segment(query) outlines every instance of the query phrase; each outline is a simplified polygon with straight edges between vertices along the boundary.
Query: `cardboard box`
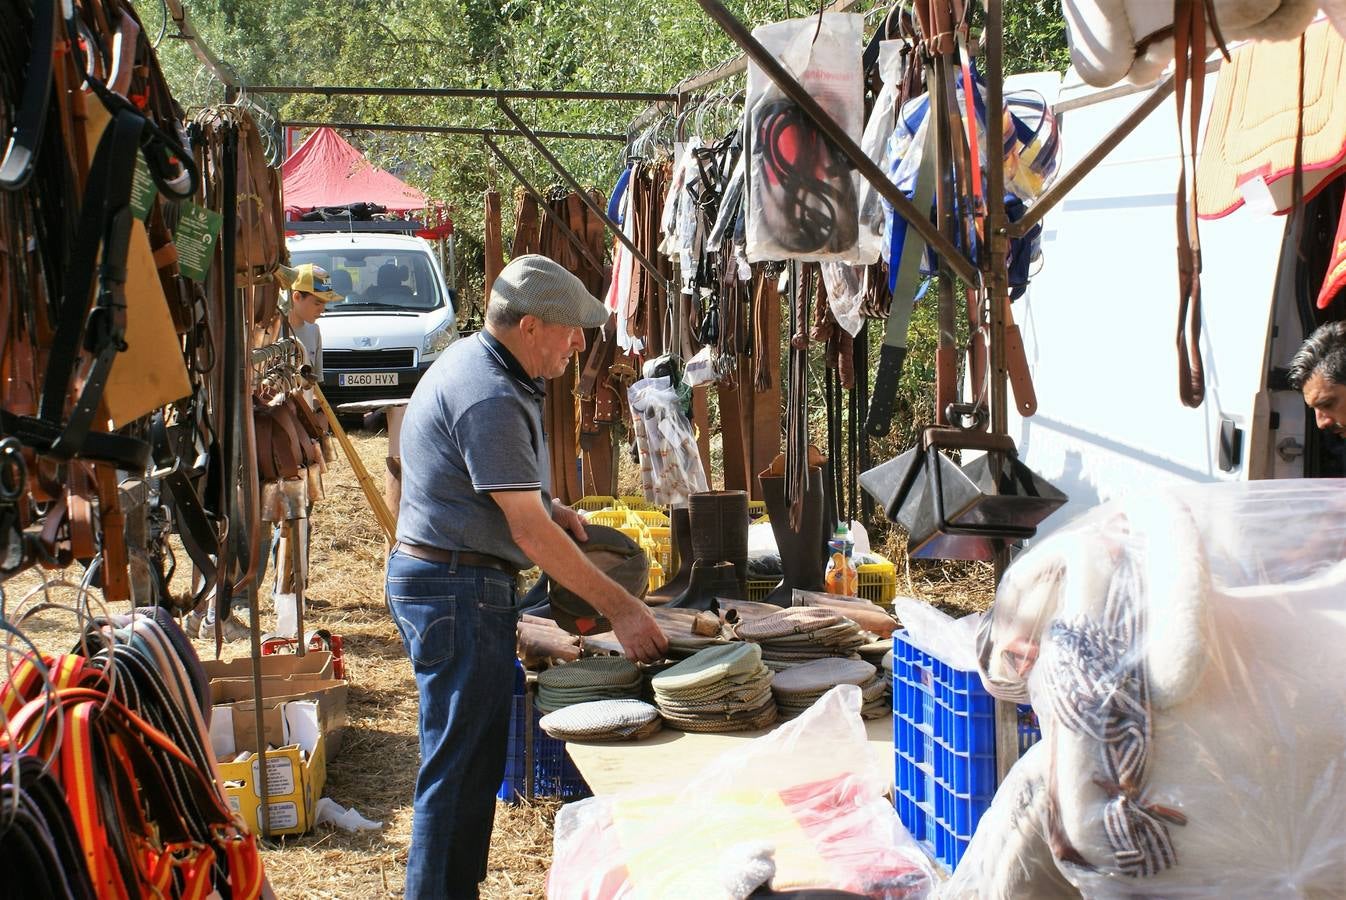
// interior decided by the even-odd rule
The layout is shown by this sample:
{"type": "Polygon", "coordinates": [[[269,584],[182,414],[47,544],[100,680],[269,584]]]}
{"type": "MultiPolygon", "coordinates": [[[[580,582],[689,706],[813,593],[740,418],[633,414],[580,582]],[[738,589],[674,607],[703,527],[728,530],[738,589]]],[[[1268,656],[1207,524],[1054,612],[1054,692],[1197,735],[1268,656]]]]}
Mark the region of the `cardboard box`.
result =
{"type": "MultiPolygon", "coordinates": [[[[319,728],[326,739],[327,758],[335,758],[340,751],[347,715],[348,682],[328,679],[263,679],[263,716],[268,733],[281,724],[280,708],[283,703],[307,699],[317,703],[319,728]]],[[[251,678],[215,679],[210,683],[211,701],[216,709],[226,705],[232,708],[233,728],[238,748],[255,747],[257,743],[255,719],[254,686],[251,678]]]]}
{"type": "MultiPolygon", "coordinates": [[[[283,678],[331,679],[333,666],[332,652],[325,651],[311,651],[302,657],[292,654],[277,654],[260,658],[263,678],[283,678]]],[[[202,666],[209,680],[222,679],[252,678],[252,660],[246,657],[227,660],[202,660],[202,666]]]]}
{"type": "MultiPolygon", "coordinates": [[[[317,800],[321,797],[326,777],[326,740],[319,726],[318,702],[314,701],[291,701],[278,705],[274,732],[270,721],[267,727],[267,742],[284,746],[266,753],[266,771],[268,795],[269,834],[273,836],[302,834],[312,829],[317,800]]],[[[260,818],[261,794],[259,783],[260,766],[256,750],[242,754],[224,753],[219,766],[227,803],[243,820],[253,833],[261,834],[260,818]]]]}

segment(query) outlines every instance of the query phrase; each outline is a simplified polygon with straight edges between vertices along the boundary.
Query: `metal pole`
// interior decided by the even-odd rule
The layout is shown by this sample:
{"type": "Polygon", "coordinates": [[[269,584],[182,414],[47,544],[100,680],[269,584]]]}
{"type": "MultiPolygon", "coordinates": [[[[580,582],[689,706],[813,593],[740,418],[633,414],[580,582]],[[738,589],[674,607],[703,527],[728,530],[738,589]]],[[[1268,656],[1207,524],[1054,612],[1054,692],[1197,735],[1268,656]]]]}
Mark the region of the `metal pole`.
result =
{"type": "Polygon", "coordinates": [[[241,79],[230,67],[220,61],[204,42],[188,20],[187,13],[180,0],[165,0],[169,15],[178,29],[178,33],[169,37],[186,41],[191,47],[194,54],[207,69],[227,87],[234,88],[241,86],[241,79]]]}
{"type": "MultiPolygon", "coordinates": [[[[513,137],[521,135],[517,130],[485,127],[449,126],[378,123],[302,121],[287,121],[280,123],[286,127],[296,127],[309,128],[328,127],[336,129],[480,136],[513,137]]],[[[605,141],[626,143],[626,135],[606,132],[535,131],[541,137],[548,138],[605,141]]]]}
{"type": "MultiPolygon", "coordinates": [[[[1003,145],[1003,117],[997,112],[1003,108],[1003,0],[986,0],[986,71],[987,105],[986,128],[987,165],[985,239],[986,253],[985,294],[989,307],[991,385],[990,392],[991,434],[998,435],[1008,434],[1008,378],[1006,344],[1007,313],[1009,304],[1007,262],[1009,240],[1004,205],[1004,156],[999,150],[1003,145]]],[[[995,725],[997,760],[997,783],[1002,782],[1019,757],[1016,704],[998,700],[995,704],[995,725]]],[[[999,585],[1009,564],[1008,542],[998,541],[994,561],[994,582],[999,585]]],[[[995,473],[1005,463],[1003,454],[992,452],[991,459],[995,473]]]]}
{"type": "Polygon", "coordinates": [[[1039,197],[1020,220],[1008,226],[1008,235],[1012,238],[1022,237],[1034,226],[1133,131],[1174,91],[1174,76],[1170,74],[1156,86],[1142,102],[1091,150],[1039,197]]]}
{"type": "Polygon", "coordinates": [[[673,101],[677,95],[660,92],[620,92],[585,90],[480,89],[458,88],[434,88],[359,86],[263,85],[247,87],[247,92],[255,94],[316,94],[330,97],[348,95],[480,99],[508,99],[641,102],[673,101]]]}
{"type": "Polygon", "coordinates": [[[816,101],[718,0],[696,0],[700,6],[771,80],[814,122],[829,141],[848,158],[858,171],[926,241],[940,256],[952,271],[969,284],[977,284],[977,272],[967,257],[917,209],[858,145],[816,101]]]}
{"type": "Polygon", "coordinates": [[[534,198],[542,209],[562,231],[579,253],[598,275],[602,275],[604,268],[603,264],[595,258],[590,250],[568,224],[551,210],[544,198],[529,182],[520,170],[489,136],[483,139],[486,146],[511,173],[529,195],[534,198]]]}
{"type": "Polygon", "coordinates": [[[572,189],[576,192],[583,203],[600,218],[658,284],[662,285],[668,297],[673,294],[673,285],[624,233],[619,225],[609,217],[604,209],[594,201],[574,177],[517,114],[504,98],[496,98],[497,105],[502,111],[572,189]]]}

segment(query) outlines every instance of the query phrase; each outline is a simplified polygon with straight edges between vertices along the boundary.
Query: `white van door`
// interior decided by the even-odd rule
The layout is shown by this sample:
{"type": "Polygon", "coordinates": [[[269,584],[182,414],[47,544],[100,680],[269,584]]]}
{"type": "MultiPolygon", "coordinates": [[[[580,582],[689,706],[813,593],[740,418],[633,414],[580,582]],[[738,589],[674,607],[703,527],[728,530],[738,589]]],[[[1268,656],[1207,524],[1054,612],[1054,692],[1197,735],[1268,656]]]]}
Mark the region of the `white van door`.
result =
{"type": "MultiPolygon", "coordinates": [[[[1178,307],[1175,194],[1179,175],[1179,143],[1173,99],[1150,115],[1044,219],[1041,267],[1013,311],[1022,332],[1039,404],[1035,417],[1018,418],[1011,403],[1010,433],[1024,462],[1070,497],[1068,504],[1042,524],[1039,535],[1054,530],[1084,510],[1132,490],[1164,481],[1198,482],[1263,477],[1266,464],[1264,443],[1269,412],[1264,392],[1272,303],[1285,220],[1241,211],[1201,225],[1203,306],[1201,345],[1208,385],[1203,406],[1190,410],[1178,400],[1176,342],[1178,307]],[[1231,440],[1222,453],[1221,433],[1231,440]]],[[[1065,172],[1102,139],[1145,97],[1140,93],[1071,109],[1061,114],[1065,172]]],[[[1062,89],[1061,100],[1081,94],[1078,84],[1062,89]]],[[[1214,95],[1214,75],[1208,78],[1207,96],[1214,95]]]]}

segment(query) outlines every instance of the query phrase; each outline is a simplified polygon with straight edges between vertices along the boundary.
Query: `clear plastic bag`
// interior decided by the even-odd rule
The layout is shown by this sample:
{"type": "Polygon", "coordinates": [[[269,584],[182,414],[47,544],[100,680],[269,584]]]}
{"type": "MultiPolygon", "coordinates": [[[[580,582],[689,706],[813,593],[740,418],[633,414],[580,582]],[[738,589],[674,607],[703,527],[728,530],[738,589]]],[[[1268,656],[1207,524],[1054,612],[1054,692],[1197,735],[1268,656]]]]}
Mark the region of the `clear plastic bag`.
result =
{"type": "Polygon", "coordinates": [[[859,688],[845,684],[831,690],[799,718],[766,735],[722,753],[691,781],[657,784],[616,795],[591,798],[563,806],[555,819],[553,864],[548,881],[549,900],[622,900],[643,897],[711,899],[745,897],[767,880],[774,891],[826,888],[852,891],[876,898],[920,898],[928,896],[933,876],[923,854],[900,823],[886,794],[892,779],[867,744],[859,688]]]}
{"type": "Polygon", "coordinates": [[[640,458],[641,487],[647,500],[664,505],[686,505],[690,494],[709,490],[691,424],[683,413],[678,397],[668,377],[641,379],[628,388],[628,400],[632,411],[633,429],[640,458]]]}
{"type": "Polygon", "coordinates": [[[1038,783],[1042,799],[1025,804],[1023,791],[1003,785],[954,877],[940,896],[988,898],[1061,895],[1058,881],[1067,880],[1087,897],[1346,897],[1346,523],[1346,491],[1340,481],[1298,480],[1182,486],[1137,494],[1099,508],[1031,549],[1010,566],[979,637],[979,659],[986,688],[1005,700],[1032,702],[1042,727],[1042,745],[1018,762],[1008,784],[1038,783]]]}
{"type": "MultiPolygon", "coordinates": [[[[749,65],[745,114],[749,153],[746,190],[746,251],[749,262],[784,260],[861,262],[864,257],[859,241],[858,175],[844,155],[827,141],[811,120],[756,65],[749,65]]],[[[761,26],[752,32],[853,140],[860,141],[863,126],[862,15],[828,13],[761,26]]]]}

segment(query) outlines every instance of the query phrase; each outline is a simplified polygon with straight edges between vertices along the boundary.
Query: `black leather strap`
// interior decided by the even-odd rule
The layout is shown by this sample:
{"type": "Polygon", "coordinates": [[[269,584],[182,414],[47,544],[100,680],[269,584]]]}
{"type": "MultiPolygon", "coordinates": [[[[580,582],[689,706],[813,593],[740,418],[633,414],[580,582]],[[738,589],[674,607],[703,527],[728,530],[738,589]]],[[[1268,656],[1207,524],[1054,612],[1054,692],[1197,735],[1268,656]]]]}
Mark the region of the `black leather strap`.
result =
{"type": "MultiPolygon", "coordinates": [[[[0,164],[0,188],[9,191],[22,190],[32,178],[51,103],[56,43],[59,20],[56,0],[33,0],[32,43],[21,105],[13,133],[0,164]]],[[[23,27],[12,22],[8,27],[23,27]]]]}
{"type": "Polygon", "coordinates": [[[202,585],[195,597],[197,601],[215,588],[217,577],[216,561],[220,551],[219,536],[195,489],[182,468],[181,458],[170,444],[163,414],[159,412],[151,419],[151,433],[155,463],[158,468],[157,474],[168,494],[176,515],[178,530],[185,549],[202,578],[202,585]]]}
{"type": "Polygon", "coordinates": [[[132,218],[129,203],[133,170],[145,119],[128,111],[118,112],[100,139],[89,175],[68,282],[53,340],[40,407],[40,417],[51,422],[61,421],[80,346],[95,357],[66,425],[48,452],[55,457],[67,459],[78,454],[88,433],[116,354],[125,349],[126,304],[125,299],[126,263],[132,218]],[[90,311],[90,290],[94,271],[93,255],[101,243],[102,250],[99,265],[97,302],[90,311]]]}

